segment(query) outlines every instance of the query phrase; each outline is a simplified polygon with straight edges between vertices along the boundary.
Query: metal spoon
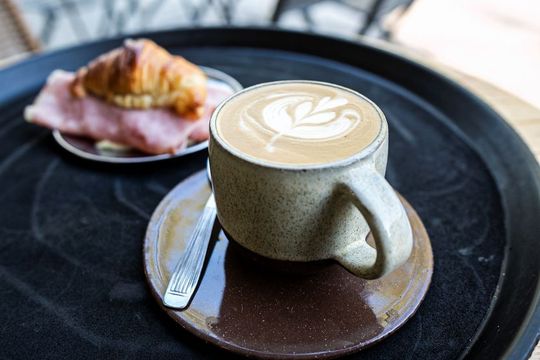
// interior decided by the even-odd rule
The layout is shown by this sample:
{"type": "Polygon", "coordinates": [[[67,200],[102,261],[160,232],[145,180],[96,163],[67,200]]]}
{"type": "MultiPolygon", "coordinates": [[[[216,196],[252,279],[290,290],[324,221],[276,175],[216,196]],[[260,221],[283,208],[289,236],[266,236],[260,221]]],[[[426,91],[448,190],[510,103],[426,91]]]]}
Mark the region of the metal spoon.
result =
{"type": "MultiPolygon", "coordinates": [[[[200,278],[201,274],[216,218],[216,206],[213,192],[207,201],[202,214],[199,218],[195,228],[189,240],[185,251],[183,255],[179,260],[175,268],[167,287],[163,300],[163,304],[169,308],[180,309],[185,309],[194,295],[195,290],[200,278]]],[[[211,186],[211,173],[209,163],[207,160],[207,174],[211,186]]]]}

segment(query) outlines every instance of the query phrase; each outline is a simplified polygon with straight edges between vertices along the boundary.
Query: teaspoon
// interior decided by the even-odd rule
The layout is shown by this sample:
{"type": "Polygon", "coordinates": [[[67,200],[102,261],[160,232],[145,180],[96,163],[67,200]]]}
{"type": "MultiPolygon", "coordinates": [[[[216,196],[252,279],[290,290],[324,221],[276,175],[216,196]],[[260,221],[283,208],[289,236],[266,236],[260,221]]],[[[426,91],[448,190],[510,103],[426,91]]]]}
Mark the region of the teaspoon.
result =
{"type": "MultiPolygon", "coordinates": [[[[209,244],[212,234],[213,227],[216,219],[216,206],[214,196],[212,191],[207,201],[202,213],[188,242],[185,252],[179,260],[173,272],[168,284],[163,300],[163,304],[167,307],[180,310],[186,308],[194,295],[196,288],[200,278],[209,244]]],[[[207,175],[211,186],[212,184],[209,162],[207,160],[207,175]]]]}

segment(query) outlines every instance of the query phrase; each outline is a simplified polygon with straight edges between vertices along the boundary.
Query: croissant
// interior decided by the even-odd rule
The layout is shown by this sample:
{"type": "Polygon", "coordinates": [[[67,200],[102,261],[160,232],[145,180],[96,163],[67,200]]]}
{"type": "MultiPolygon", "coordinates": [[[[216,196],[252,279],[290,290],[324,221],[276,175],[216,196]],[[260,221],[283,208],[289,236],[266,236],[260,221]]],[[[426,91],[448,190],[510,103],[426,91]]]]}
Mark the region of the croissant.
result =
{"type": "Polygon", "coordinates": [[[206,83],[207,77],[200,68],[181,57],[172,55],[152,41],[145,39],[132,40],[128,39],[121,48],[115,49],[98,57],[86,66],[79,69],[71,87],[72,94],[77,97],[83,97],[90,93],[110,103],[124,108],[143,109],[158,107],[170,107],[179,114],[194,119],[198,118],[202,115],[207,94],[206,83]]]}

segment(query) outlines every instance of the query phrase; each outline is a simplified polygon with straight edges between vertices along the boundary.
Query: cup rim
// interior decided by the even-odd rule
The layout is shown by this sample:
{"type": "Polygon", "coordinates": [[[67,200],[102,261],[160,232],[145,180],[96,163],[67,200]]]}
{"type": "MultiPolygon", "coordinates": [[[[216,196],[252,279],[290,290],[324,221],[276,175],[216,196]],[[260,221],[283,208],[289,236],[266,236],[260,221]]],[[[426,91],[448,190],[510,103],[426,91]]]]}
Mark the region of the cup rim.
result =
{"type": "Polygon", "coordinates": [[[347,166],[369,156],[384,143],[386,136],[388,127],[385,115],[379,107],[370,99],[359,92],[343,86],[327,82],[310,80],[280,80],[275,81],[260,83],[243,89],[231,95],[220,103],[214,111],[210,119],[210,136],[211,140],[216,141],[222,148],[233,156],[252,164],[263,167],[268,168],[292,171],[298,171],[313,170],[343,167],[347,166]],[[352,155],[346,158],[330,162],[318,164],[288,164],[271,162],[245,154],[225,142],[219,135],[217,129],[217,119],[222,108],[233,99],[246,92],[262,87],[283,84],[296,84],[294,83],[307,84],[314,84],[332,87],[349,92],[356,96],[360,97],[373,107],[380,117],[380,126],[377,135],[371,143],[352,155]]]}

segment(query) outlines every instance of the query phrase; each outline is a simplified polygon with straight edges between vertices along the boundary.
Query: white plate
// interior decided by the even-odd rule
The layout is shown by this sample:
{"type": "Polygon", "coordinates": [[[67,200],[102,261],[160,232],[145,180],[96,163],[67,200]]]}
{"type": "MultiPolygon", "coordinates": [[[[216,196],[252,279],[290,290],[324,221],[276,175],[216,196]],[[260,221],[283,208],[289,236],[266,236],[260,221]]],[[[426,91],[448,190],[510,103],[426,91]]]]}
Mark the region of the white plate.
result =
{"type": "MultiPolygon", "coordinates": [[[[82,158],[95,161],[109,163],[141,163],[157,161],[180,157],[206,149],[208,145],[208,141],[193,144],[174,154],[168,154],[150,155],[131,148],[127,149],[107,149],[96,147],[96,141],[86,138],[63,134],[57,130],[53,130],[53,136],[59,145],[69,152],[82,158]]],[[[240,91],[243,87],[238,81],[225,73],[215,69],[201,66],[200,68],[207,74],[209,82],[215,82],[227,86],[235,92],[240,91]]]]}

